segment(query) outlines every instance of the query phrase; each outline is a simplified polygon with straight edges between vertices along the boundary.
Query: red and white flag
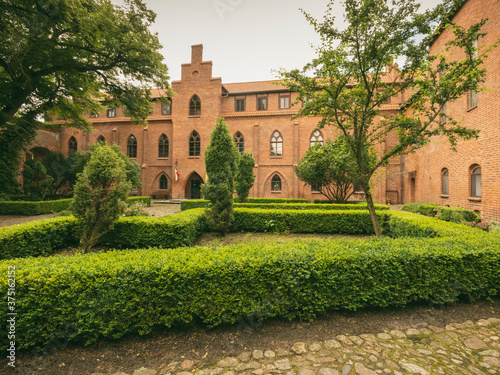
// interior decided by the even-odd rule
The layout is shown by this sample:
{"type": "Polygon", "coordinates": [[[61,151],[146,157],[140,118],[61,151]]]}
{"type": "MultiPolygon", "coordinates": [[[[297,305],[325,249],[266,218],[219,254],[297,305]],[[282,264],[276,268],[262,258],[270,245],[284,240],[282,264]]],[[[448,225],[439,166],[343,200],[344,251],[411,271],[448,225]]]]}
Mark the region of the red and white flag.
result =
{"type": "Polygon", "coordinates": [[[175,181],[178,181],[179,179],[179,172],[177,171],[177,167],[175,167],[175,181]]]}

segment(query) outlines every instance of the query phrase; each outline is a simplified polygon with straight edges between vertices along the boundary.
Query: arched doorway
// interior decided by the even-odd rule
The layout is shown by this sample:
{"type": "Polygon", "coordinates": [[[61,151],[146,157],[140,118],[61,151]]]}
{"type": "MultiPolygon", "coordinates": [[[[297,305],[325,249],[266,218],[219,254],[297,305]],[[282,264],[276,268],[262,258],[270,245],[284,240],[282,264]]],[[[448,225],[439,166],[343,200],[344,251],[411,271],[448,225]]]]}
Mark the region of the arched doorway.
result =
{"type": "Polygon", "coordinates": [[[195,172],[190,176],[190,177],[187,182],[185,188],[185,195],[186,199],[201,199],[201,185],[203,182],[202,178],[195,172]]]}

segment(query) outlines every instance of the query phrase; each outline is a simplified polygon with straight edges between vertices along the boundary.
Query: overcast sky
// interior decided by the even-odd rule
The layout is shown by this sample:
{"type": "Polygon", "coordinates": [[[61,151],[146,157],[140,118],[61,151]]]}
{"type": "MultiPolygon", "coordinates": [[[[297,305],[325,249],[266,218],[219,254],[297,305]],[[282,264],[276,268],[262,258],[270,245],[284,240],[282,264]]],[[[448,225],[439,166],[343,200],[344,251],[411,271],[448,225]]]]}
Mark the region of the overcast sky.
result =
{"type": "MultiPolygon", "coordinates": [[[[172,80],[180,80],[181,64],[190,62],[191,44],[204,44],[204,61],[213,60],[213,77],[222,77],[223,83],[277,79],[276,75],[271,71],[281,68],[289,69],[301,68],[314,58],[314,50],[311,45],[319,45],[319,39],[313,28],[306,20],[299,8],[303,9],[315,17],[321,19],[327,8],[328,0],[145,0],[147,6],[158,14],[153,30],[158,33],[161,42],[164,47],[162,51],[172,80]]],[[[435,5],[438,0],[421,0],[424,8],[435,5]]],[[[338,20],[342,21],[342,7],[337,0],[338,20]]]]}

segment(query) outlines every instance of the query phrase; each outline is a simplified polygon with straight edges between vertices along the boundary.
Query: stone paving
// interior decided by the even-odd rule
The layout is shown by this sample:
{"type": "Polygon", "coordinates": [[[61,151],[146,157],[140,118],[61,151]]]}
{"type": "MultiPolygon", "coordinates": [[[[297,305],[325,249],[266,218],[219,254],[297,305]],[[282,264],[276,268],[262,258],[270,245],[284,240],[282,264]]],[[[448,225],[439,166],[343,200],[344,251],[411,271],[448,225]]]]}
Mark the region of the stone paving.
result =
{"type": "MultiPolygon", "coordinates": [[[[409,374],[431,375],[436,374],[458,374],[477,375],[500,374],[500,319],[491,318],[474,323],[470,321],[458,324],[450,324],[443,328],[431,326],[419,329],[409,329],[405,331],[393,330],[375,335],[367,334],[356,336],[340,335],[326,341],[307,344],[298,341],[288,350],[281,348],[275,348],[263,351],[244,352],[235,357],[222,358],[213,366],[199,368],[194,361],[188,360],[166,364],[159,369],[151,369],[143,368],[135,370],[132,375],[254,375],[275,374],[298,375],[367,375],[390,374],[396,375],[409,374]]],[[[131,375],[122,372],[113,375],[131,375]]],[[[105,375],[95,373],[91,375],[105,375]]]]}

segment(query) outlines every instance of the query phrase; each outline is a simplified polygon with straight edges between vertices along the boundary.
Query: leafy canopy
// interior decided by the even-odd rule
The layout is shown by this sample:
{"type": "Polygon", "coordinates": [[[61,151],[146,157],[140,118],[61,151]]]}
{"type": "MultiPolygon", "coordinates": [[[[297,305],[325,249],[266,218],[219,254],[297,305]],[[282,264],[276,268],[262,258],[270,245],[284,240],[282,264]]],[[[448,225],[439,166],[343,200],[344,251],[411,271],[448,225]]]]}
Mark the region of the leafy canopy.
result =
{"type": "MultiPolygon", "coordinates": [[[[103,106],[125,106],[135,122],[145,125],[151,106],[151,87],[164,89],[164,101],[170,94],[167,68],[159,51],[161,47],[157,35],[148,31],[157,16],[140,0],[125,0],[122,6],[113,5],[110,0],[3,0],[0,4],[0,37],[2,44],[0,51],[0,160],[11,160],[7,165],[18,163],[19,152],[34,139],[36,129],[50,124],[41,122],[41,115],[48,113],[53,116],[69,121],[69,125],[90,131],[91,123],[83,117],[85,113],[99,112],[103,106]]],[[[5,178],[0,179],[3,188],[11,189],[14,184],[16,167],[12,167],[5,178]]]]}
{"type": "Polygon", "coordinates": [[[346,29],[335,28],[336,20],[332,10],[335,1],[331,1],[322,23],[306,13],[306,17],[321,37],[322,43],[317,49],[317,58],[301,70],[281,71],[280,74],[288,88],[299,93],[298,99],[306,103],[297,116],[321,116],[318,127],[333,126],[343,134],[352,154],[358,165],[360,181],[367,200],[376,234],[381,234],[374,209],[371,192],[370,179],[379,168],[386,166],[392,157],[409,153],[428,143],[431,137],[440,135],[448,137],[453,148],[459,138],[470,139],[478,136],[478,131],[464,128],[457,119],[444,115],[447,121],[442,121],[444,105],[460,98],[472,90],[479,90],[479,84],[484,81],[484,69],[480,66],[490,48],[486,47],[478,51],[475,42],[484,35],[480,30],[486,20],[482,20],[466,29],[451,22],[449,15],[457,3],[451,0],[446,0],[431,10],[419,12],[420,5],[414,0],[346,0],[344,4],[346,29]],[[434,55],[429,55],[428,48],[433,39],[433,31],[438,25],[451,31],[452,37],[443,50],[434,55]],[[384,110],[384,104],[392,98],[402,96],[406,98],[405,105],[390,111],[384,110]],[[396,140],[387,143],[389,135],[395,135],[396,140]],[[397,60],[401,62],[401,67],[393,63],[397,60]]]}
{"type": "Polygon", "coordinates": [[[325,145],[318,144],[308,150],[298,165],[293,168],[299,179],[307,184],[313,189],[318,191],[331,201],[338,203],[345,203],[354,192],[358,184],[358,166],[342,136],[333,141],[328,140],[325,145]]]}

